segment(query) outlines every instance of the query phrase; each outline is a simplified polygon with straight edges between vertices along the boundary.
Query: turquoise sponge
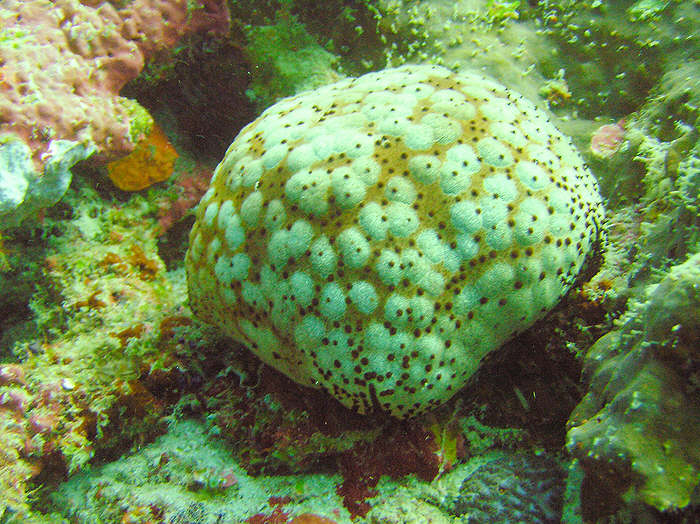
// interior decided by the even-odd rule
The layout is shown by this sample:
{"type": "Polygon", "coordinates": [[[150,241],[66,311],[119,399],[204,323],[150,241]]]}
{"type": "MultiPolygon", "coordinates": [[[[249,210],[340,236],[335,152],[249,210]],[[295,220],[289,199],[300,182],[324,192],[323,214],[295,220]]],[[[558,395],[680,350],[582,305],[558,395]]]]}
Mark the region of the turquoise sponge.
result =
{"type": "Polygon", "coordinates": [[[197,315],[247,345],[261,359],[304,385],[324,388],[340,402],[363,413],[380,409],[403,419],[429,410],[453,396],[475,371],[483,357],[550,310],[571,285],[597,240],[603,212],[595,181],[572,145],[532,103],[496,82],[474,74],[456,74],[437,66],[404,66],[349,79],[278,102],[240,132],[217,169],[198,210],[186,259],[191,306],[197,315]]]}

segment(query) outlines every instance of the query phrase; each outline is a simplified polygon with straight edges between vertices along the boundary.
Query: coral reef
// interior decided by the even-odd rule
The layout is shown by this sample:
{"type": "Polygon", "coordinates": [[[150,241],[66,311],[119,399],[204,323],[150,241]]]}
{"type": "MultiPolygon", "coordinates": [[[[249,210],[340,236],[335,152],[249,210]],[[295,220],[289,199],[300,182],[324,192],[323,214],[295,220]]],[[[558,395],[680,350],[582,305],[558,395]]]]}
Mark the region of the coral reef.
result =
{"type": "MultiPolygon", "coordinates": [[[[343,503],[353,517],[366,515],[372,506],[365,500],[376,495],[375,489],[383,474],[395,480],[410,474],[426,482],[432,481],[441,470],[441,458],[435,434],[419,423],[411,422],[398,425],[392,425],[371,442],[357,444],[350,450],[339,457],[339,469],[345,481],[336,489],[337,494],[343,497],[343,503]]],[[[462,458],[455,455],[453,459],[462,458]]]]}
{"type": "Polygon", "coordinates": [[[587,353],[584,368],[584,378],[590,385],[589,391],[571,415],[567,440],[568,450],[578,458],[586,474],[582,489],[583,516],[588,521],[596,521],[617,510],[624,499],[629,503],[639,499],[660,510],[676,509],[699,503],[695,494],[700,481],[700,444],[697,431],[700,420],[700,393],[698,386],[700,323],[698,316],[700,309],[700,255],[696,254],[682,264],[674,266],[660,282],[647,287],[646,297],[631,307],[618,328],[599,339],[587,353]]]}
{"type": "Polygon", "coordinates": [[[698,522],[698,433],[696,280],[700,227],[698,3],[673,0],[507,2],[490,0],[239,0],[58,0],[0,1],[0,254],[0,522],[330,522],[381,523],[497,521],[500,509],[516,514],[526,504],[541,521],[698,522]],[[301,89],[406,63],[444,65],[454,72],[476,69],[525,94],[574,143],[598,180],[606,211],[607,248],[598,275],[586,268],[558,306],[537,323],[485,357],[466,386],[431,414],[404,421],[352,412],[319,389],[307,388],[260,362],[249,350],[195,320],[186,305],[183,259],[194,206],[206,190],[214,168],[239,130],[268,105],[301,89]],[[139,193],[124,193],[109,182],[104,166],[145,140],[156,121],[180,154],[170,179],[139,193]]]}
{"type": "Polygon", "coordinates": [[[377,15],[380,40],[384,43],[383,58],[389,67],[408,63],[431,63],[448,67],[454,71],[467,70],[479,70],[491,75],[510,87],[519,91],[530,100],[541,98],[544,106],[550,93],[553,100],[568,92],[565,81],[559,74],[562,67],[556,48],[542,35],[538,25],[531,20],[537,8],[523,2],[515,8],[515,2],[493,2],[486,0],[453,3],[447,2],[413,2],[398,0],[383,0],[377,3],[380,11],[377,15]]]}
{"type": "Polygon", "coordinates": [[[610,155],[590,155],[589,162],[599,181],[601,193],[605,198],[608,212],[608,230],[612,248],[603,270],[591,283],[594,287],[603,284],[607,289],[598,298],[608,301],[608,306],[620,307],[626,299],[643,292],[644,286],[654,279],[656,271],[664,271],[670,266],[697,251],[700,244],[700,219],[698,199],[700,192],[700,144],[698,132],[700,113],[700,98],[697,94],[700,87],[700,62],[690,60],[677,67],[671,59],[647,100],[632,114],[625,118],[624,135],[618,124],[608,127],[614,139],[610,155]]]}
{"type": "Polygon", "coordinates": [[[255,118],[254,105],[246,94],[251,81],[250,74],[258,69],[245,58],[243,45],[234,40],[214,34],[197,34],[186,37],[165,56],[160,60],[150,62],[138,77],[127,84],[121,94],[137,100],[161,121],[179,152],[189,152],[196,157],[196,162],[215,165],[223,155],[231,141],[242,127],[255,118]]]}
{"type": "Polygon", "coordinates": [[[143,136],[143,109],[135,101],[118,96],[120,89],[139,74],[145,62],[176,43],[184,34],[211,31],[222,33],[228,30],[228,12],[223,1],[213,0],[191,5],[184,0],[141,0],[124,5],[120,2],[103,2],[97,6],[92,2],[73,0],[50,1],[46,0],[4,2],[0,10],[0,62],[2,69],[0,96],[0,133],[3,137],[3,156],[12,155],[12,159],[4,160],[0,176],[0,214],[13,213],[6,224],[3,218],[3,229],[18,222],[41,206],[52,205],[60,198],[70,182],[70,168],[74,163],[95,153],[98,161],[114,159],[129,153],[143,136]],[[61,180],[51,169],[61,163],[61,180]]]}
{"type": "Polygon", "coordinates": [[[202,404],[215,433],[226,440],[242,466],[251,473],[300,472],[309,471],[333,462],[341,455],[361,444],[374,442],[387,429],[386,425],[362,418],[328,399],[324,393],[300,387],[281,374],[246,355],[246,350],[240,347],[240,352],[225,367],[233,377],[224,375],[207,383],[197,398],[202,404]]]}
{"type": "Polygon", "coordinates": [[[590,151],[599,158],[608,158],[618,152],[624,140],[625,132],[624,119],[622,119],[613,124],[606,124],[599,127],[591,136],[590,151]]]}
{"type": "Polygon", "coordinates": [[[323,388],[347,406],[362,412],[387,411],[400,418],[425,412],[453,396],[476,370],[482,358],[544,315],[572,285],[586,259],[596,251],[603,212],[594,181],[574,149],[533,104],[499,84],[475,74],[455,75],[441,67],[416,66],[385,70],[283,100],[242,131],[215,172],[210,190],[201,199],[186,261],[191,309],[201,318],[224,329],[227,334],[247,345],[265,362],[303,384],[323,388]]]}
{"type": "Polygon", "coordinates": [[[286,15],[280,14],[274,25],[254,26],[246,26],[245,35],[248,43],[246,48],[249,61],[257,65],[257,72],[247,94],[261,111],[265,109],[280,98],[327,84],[339,78],[333,67],[336,57],[320,46],[299,22],[287,12],[286,15]]]}
{"type": "Polygon", "coordinates": [[[165,405],[148,389],[153,388],[159,396],[168,394],[167,381],[156,377],[175,364],[173,339],[177,326],[187,325],[180,306],[184,299],[183,281],[166,274],[156,251],[157,224],[151,222],[149,231],[144,217],[152,212],[142,201],[135,200],[126,205],[101,202],[92,189],[83,186],[69,189],[62,205],[72,207],[74,214],[69,221],[60,216],[61,209],[53,207],[44,219],[53,236],[42,241],[51,254],[41,249],[24,252],[25,257],[34,257],[34,292],[29,305],[33,318],[15,343],[13,350],[19,363],[2,365],[0,418],[3,424],[2,501],[15,512],[26,513],[26,486],[31,479],[42,478],[52,482],[59,475],[78,471],[97,453],[133,439],[143,439],[159,429],[157,422],[165,405]]]}
{"type": "Polygon", "coordinates": [[[513,453],[480,465],[461,483],[458,496],[448,504],[450,515],[468,515],[469,521],[484,522],[512,522],[553,523],[561,521],[563,482],[563,471],[556,461],[545,455],[533,456],[523,453],[513,453]]]}
{"type": "Polygon", "coordinates": [[[395,524],[430,522],[491,522],[506,523],[517,522],[550,523],[561,522],[564,473],[556,458],[543,453],[503,452],[497,450],[469,460],[459,465],[452,471],[429,485],[407,482],[400,485],[380,485],[381,494],[373,500],[374,507],[367,516],[368,522],[378,522],[395,524]]]}
{"type": "MultiPolygon", "coordinates": [[[[234,28],[244,35],[269,34],[274,27],[280,33],[273,36],[276,45],[260,42],[265,48],[280,52],[272,57],[266,57],[262,62],[273,69],[252,72],[254,77],[271,74],[278,63],[287,74],[292,74],[290,86],[297,86],[304,81],[279,59],[286,55],[291,59],[291,63],[300,64],[299,58],[303,53],[314,58],[317,65],[332,65],[340,72],[358,74],[385,66],[383,53],[388,41],[389,28],[382,25],[385,9],[381,2],[370,0],[329,0],[321,4],[313,0],[240,0],[230,6],[234,28]]],[[[261,53],[254,41],[245,39],[240,43],[254,55],[261,53]]],[[[296,93],[272,77],[273,85],[278,89],[283,89],[285,97],[296,93]]],[[[255,84],[265,93],[271,91],[256,79],[255,84]]],[[[316,71],[315,75],[323,76],[324,71],[316,71]]],[[[302,68],[306,70],[308,65],[301,63],[302,68]]]]}
{"type": "Polygon", "coordinates": [[[204,425],[192,420],[183,420],[171,425],[167,433],[137,452],[105,466],[90,474],[77,474],[52,495],[54,506],[62,508],[62,513],[74,522],[144,522],[144,520],[125,520],[139,514],[154,520],[177,523],[197,522],[202,523],[229,522],[319,522],[349,522],[349,516],[332,489],[338,477],[331,475],[264,476],[252,477],[232,460],[226,447],[209,436],[204,425]]]}
{"type": "MultiPolygon", "coordinates": [[[[351,513],[344,509],[332,486],[340,482],[339,476],[320,473],[279,476],[251,476],[231,459],[226,447],[209,435],[204,425],[192,420],[181,420],[170,425],[168,432],[154,442],[90,473],[80,473],[62,485],[52,496],[53,504],[75,522],[115,521],[140,512],[151,518],[172,522],[248,522],[313,523],[350,522],[351,513]]],[[[487,515],[490,522],[509,522],[524,509],[531,522],[556,522],[561,510],[563,472],[556,460],[545,454],[492,451],[457,466],[431,484],[417,482],[414,477],[377,477],[372,507],[366,517],[355,516],[353,522],[424,522],[429,514],[439,522],[449,522],[459,516],[474,518],[487,515]],[[484,502],[499,497],[502,492],[506,494],[502,505],[485,509],[484,502]]]]}
{"type": "Polygon", "coordinates": [[[173,194],[167,196],[162,201],[158,203],[158,223],[161,235],[167,233],[172,227],[186,216],[198,203],[208,188],[212,174],[212,170],[205,166],[201,165],[196,165],[186,174],[182,174],[174,180],[172,191],[173,194]]]}

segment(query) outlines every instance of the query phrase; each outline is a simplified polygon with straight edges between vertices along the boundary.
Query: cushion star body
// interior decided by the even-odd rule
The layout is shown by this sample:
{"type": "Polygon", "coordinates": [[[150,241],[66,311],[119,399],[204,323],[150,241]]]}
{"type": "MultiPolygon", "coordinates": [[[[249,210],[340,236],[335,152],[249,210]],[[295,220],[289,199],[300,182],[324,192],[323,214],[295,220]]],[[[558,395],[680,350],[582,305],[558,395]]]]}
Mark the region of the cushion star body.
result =
{"type": "Polygon", "coordinates": [[[478,367],[483,357],[546,314],[570,287],[598,240],[603,211],[595,180],[572,145],[530,101],[488,78],[431,66],[403,66],[350,79],[279,101],[241,131],[215,172],[211,186],[200,203],[186,259],[191,306],[197,315],[244,343],[264,361],[302,384],[323,388],[342,403],[362,413],[380,409],[403,419],[436,407],[456,393],[478,367]]]}

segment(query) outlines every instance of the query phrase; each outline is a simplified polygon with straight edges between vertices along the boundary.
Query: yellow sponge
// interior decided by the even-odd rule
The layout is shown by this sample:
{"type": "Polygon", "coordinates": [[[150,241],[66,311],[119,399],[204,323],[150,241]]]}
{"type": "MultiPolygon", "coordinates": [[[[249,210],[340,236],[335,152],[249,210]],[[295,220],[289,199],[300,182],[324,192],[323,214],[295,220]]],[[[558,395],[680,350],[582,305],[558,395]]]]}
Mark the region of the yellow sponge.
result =
{"type": "Polygon", "coordinates": [[[107,164],[108,176],[118,188],[127,191],[136,191],[144,189],[154,184],[168,179],[173,172],[175,161],[179,156],[160,127],[154,123],[149,134],[137,144],[134,150],[129,155],[107,164]]]}

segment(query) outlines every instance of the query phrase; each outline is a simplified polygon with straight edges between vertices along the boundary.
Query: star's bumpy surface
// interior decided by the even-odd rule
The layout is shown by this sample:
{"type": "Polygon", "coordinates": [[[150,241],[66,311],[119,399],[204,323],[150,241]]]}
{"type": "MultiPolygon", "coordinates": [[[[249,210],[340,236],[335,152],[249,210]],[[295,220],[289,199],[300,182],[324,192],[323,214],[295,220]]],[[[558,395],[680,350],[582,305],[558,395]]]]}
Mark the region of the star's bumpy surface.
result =
{"type": "Polygon", "coordinates": [[[530,101],[492,80],[470,73],[457,74],[437,66],[405,66],[346,80],[280,101],[243,129],[228,150],[198,208],[186,261],[191,306],[197,315],[246,345],[265,362],[302,384],[324,388],[342,403],[362,413],[381,409],[403,419],[431,409],[453,396],[476,370],[483,357],[550,311],[571,285],[598,240],[603,210],[596,183],[573,146],[530,101]]]}

